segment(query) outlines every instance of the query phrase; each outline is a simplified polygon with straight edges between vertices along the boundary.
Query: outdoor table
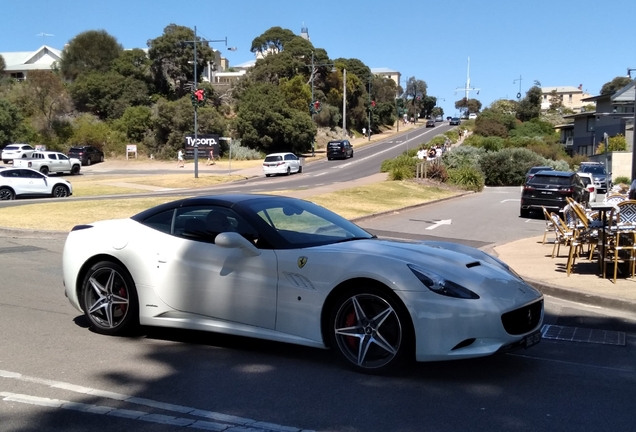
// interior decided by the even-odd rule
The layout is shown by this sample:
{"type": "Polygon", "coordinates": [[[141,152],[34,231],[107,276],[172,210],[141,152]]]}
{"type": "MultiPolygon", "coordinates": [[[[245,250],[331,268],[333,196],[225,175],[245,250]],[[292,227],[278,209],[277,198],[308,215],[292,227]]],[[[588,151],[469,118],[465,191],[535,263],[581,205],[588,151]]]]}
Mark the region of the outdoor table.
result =
{"type": "Polygon", "coordinates": [[[603,271],[603,267],[605,262],[606,256],[606,252],[605,247],[606,239],[607,217],[607,213],[615,209],[615,205],[610,203],[602,202],[593,202],[588,204],[592,210],[599,212],[600,219],[602,222],[602,227],[603,235],[601,243],[601,250],[599,262],[599,270],[602,276],[603,271]]]}

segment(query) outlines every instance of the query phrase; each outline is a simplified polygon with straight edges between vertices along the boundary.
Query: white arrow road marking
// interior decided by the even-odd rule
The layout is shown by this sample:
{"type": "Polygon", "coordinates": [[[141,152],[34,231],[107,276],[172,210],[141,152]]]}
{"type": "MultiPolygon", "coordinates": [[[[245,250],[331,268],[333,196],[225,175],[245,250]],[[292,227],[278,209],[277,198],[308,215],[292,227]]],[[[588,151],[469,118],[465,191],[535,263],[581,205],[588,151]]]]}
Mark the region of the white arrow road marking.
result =
{"type": "Polygon", "coordinates": [[[518,199],[507,199],[500,201],[500,203],[511,202],[509,201],[514,202],[520,202],[520,198],[518,199]]]}
{"type": "Polygon", "coordinates": [[[428,230],[432,230],[442,225],[451,225],[451,219],[446,219],[448,220],[441,220],[437,221],[432,225],[426,228],[428,230]]]}
{"type": "Polygon", "coordinates": [[[200,410],[190,407],[161,402],[153,400],[86,387],[63,382],[27,376],[10,371],[0,370],[0,378],[14,379],[91,396],[91,398],[99,397],[107,399],[122,401],[134,404],[207,419],[207,421],[183,417],[176,417],[144,412],[135,410],[119,409],[107,406],[101,406],[6,392],[0,392],[0,400],[55,408],[66,409],[104,415],[109,415],[170,425],[218,431],[245,430],[257,432],[275,431],[280,432],[301,432],[300,428],[284,426],[210,411],[200,410]]]}

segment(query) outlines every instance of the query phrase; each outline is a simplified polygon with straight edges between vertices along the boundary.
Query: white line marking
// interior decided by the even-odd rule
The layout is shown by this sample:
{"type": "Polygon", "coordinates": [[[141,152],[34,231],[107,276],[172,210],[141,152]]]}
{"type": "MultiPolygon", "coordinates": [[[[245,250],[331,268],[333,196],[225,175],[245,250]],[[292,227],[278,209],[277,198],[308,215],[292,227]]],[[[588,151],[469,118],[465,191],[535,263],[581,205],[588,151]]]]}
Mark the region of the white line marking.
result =
{"type": "Polygon", "coordinates": [[[441,220],[437,221],[432,225],[426,228],[426,230],[432,230],[442,225],[451,225],[452,220],[450,219],[446,219],[448,220],[441,220]]]}
{"type": "Polygon", "coordinates": [[[507,199],[500,201],[500,203],[511,202],[520,202],[520,198],[518,199],[507,199]]]}
{"type": "Polygon", "coordinates": [[[98,414],[111,415],[160,423],[162,419],[178,426],[187,426],[195,428],[220,431],[239,426],[245,426],[254,431],[276,431],[293,432],[302,430],[298,428],[267,423],[245,418],[168,403],[161,402],[72,384],[58,381],[32,377],[9,371],[0,370],[0,378],[15,379],[19,381],[28,382],[82,394],[130,403],[138,405],[170,411],[227,423],[219,423],[190,419],[165,416],[138,411],[117,409],[104,406],[99,406],[53,399],[4,392],[0,392],[0,396],[3,400],[57,408],[78,410],[98,414]]]}

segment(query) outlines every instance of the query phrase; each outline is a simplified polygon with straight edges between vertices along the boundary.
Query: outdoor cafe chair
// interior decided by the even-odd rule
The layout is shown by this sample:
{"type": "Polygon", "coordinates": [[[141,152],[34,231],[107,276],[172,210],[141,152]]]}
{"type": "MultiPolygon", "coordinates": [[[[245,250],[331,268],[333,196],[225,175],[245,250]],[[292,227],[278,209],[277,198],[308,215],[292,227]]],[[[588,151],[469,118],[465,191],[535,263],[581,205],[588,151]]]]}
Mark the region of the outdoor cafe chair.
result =
{"type": "Polygon", "coordinates": [[[546,226],[545,226],[542,244],[545,244],[547,235],[549,233],[557,234],[555,232],[556,230],[554,223],[550,214],[544,206],[542,206],[542,208],[545,219],[546,226]]]}
{"type": "Polygon", "coordinates": [[[574,236],[574,232],[561,218],[557,213],[551,212],[550,216],[553,222],[555,229],[555,236],[556,236],[551,257],[559,256],[560,249],[560,245],[569,246],[574,236]]]}
{"type": "Polygon", "coordinates": [[[607,263],[610,262],[614,265],[613,282],[616,283],[619,262],[628,262],[632,279],[636,272],[636,200],[626,200],[616,204],[616,208],[611,212],[611,216],[608,220],[608,226],[602,239],[604,243],[606,253],[606,257],[601,257],[603,268],[603,277],[606,278],[606,271],[607,263]]]}

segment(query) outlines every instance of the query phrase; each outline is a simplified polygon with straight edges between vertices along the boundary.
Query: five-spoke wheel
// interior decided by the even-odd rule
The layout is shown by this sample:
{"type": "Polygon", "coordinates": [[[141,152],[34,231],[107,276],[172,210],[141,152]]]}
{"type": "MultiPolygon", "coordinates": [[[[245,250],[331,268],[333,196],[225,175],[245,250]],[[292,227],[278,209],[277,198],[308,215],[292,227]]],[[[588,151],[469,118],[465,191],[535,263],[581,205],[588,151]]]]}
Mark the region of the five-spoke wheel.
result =
{"type": "Polygon", "coordinates": [[[387,295],[378,290],[371,289],[357,290],[342,297],[333,310],[330,323],[332,344],[351,367],[357,370],[368,373],[384,373],[392,369],[403,360],[407,351],[410,339],[407,335],[409,327],[407,319],[398,304],[387,295]]]}
{"type": "Polygon", "coordinates": [[[52,191],[52,196],[57,198],[70,196],[69,195],[69,190],[66,186],[58,184],[59,185],[54,186],[53,190],[52,191]]]}
{"type": "Polygon", "coordinates": [[[96,264],[90,268],[85,277],[82,288],[83,309],[88,320],[95,331],[102,334],[115,335],[124,333],[132,329],[138,322],[138,302],[134,283],[126,270],[116,263],[108,261],[104,261],[96,264]]]}

